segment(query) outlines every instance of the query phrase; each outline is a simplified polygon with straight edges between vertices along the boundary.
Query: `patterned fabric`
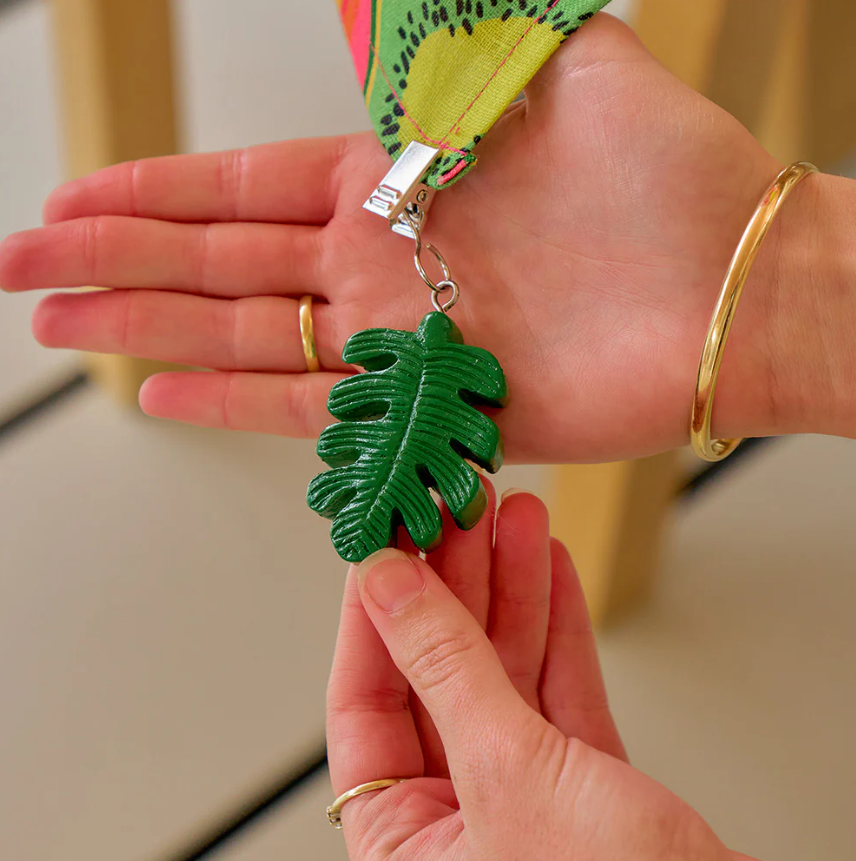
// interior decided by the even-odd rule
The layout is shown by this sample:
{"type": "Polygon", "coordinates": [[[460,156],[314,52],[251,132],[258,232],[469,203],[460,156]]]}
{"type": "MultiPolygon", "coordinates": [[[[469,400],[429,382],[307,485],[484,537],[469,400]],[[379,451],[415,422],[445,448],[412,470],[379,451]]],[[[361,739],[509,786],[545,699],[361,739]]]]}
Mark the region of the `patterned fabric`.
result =
{"type": "Polygon", "coordinates": [[[359,78],[374,127],[390,155],[396,159],[413,140],[441,149],[442,154],[428,178],[428,183],[439,190],[461,178],[476,162],[472,150],[560,44],[605,5],[609,0],[337,0],[359,78]]]}

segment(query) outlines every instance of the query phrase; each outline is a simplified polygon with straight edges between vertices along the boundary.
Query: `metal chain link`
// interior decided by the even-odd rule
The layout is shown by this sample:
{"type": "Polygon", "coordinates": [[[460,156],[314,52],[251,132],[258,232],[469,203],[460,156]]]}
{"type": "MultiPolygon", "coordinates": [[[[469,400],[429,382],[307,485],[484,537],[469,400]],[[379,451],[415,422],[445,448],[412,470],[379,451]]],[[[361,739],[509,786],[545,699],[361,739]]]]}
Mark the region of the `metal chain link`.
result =
{"type": "Polygon", "coordinates": [[[437,311],[446,314],[456,305],[460,298],[460,288],[458,284],[452,277],[451,270],[446,260],[437,248],[429,243],[423,241],[421,233],[422,220],[421,213],[415,212],[408,209],[402,214],[402,218],[408,223],[415,237],[416,246],[414,256],[415,267],[422,280],[432,290],[432,304],[437,311]],[[422,260],[423,251],[429,251],[440,265],[444,278],[438,282],[434,282],[427,273],[422,260]],[[447,293],[452,293],[444,302],[441,298],[447,293]]]}

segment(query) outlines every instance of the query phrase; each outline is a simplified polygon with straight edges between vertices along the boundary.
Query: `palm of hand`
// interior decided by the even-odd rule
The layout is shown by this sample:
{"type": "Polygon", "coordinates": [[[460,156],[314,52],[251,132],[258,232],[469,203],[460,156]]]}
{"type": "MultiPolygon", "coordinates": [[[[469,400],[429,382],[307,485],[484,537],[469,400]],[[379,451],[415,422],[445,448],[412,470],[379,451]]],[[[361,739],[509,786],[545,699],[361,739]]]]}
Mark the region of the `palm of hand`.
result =
{"type": "MultiPolygon", "coordinates": [[[[467,339],[496,353],[509,375],[512,402],[500,421],[512,459],[526,461],[602,460],[648,453],[683,444],[700,347],[718,286],[749,209],[775,171],[775,163],[736,121],[664,72],[621,23],[601,15],[535,80],[527,103],[511,110],[480,148],[480,167],[460,185],[440,195],[428,225],[428,238],[446,254],[464,291],[456,313],[467,339]]],[[[388,314],[396,325],[412,326],[427,301],[408,267],[407,251],[394,236],[377,241],[377,226],[364,217],[353,217],[366,195],[364,176],[382,174],[383,158],[374,158],[376,147],[368,139],[356,141],[344,163],[338,222],[330,224],[351,256],[345,269],[356,274],[353,283],[342,286],[355,300],[357,327],[388,314]]]]}
{"type": "MultiPolygon", "coordinates": [[[[734,202],[754,199],[771,174],[770,159],[739,125],[663,71],[621,23],[602,14],[573,38],[532,84],[528,100],[511,111],[482,145],[481,166],[458,186],[438,196],[426,235],[447,257],[464,294],[454,314],[468,342],[495,352],[510,379],[511,403],[499,418],[510,460],[537,462],[610,459],[643,454],[682,444],[699,347],[717,284],[744,217],[734,202]]],[[[48,227],[10,238],[0,249],[0,285],[13,290],[92,285],[119,289],[111,293],[49,296],[34,319],[35,335],[48,346],[122,353],[216,369],[220,374],[166,374],[149,381],[140,399],[149,413],[194,423],[313,437],[330,419],[324,404],[331,385],[349,371],[339,357],[347,335],[367,327],[414,328],[431,305],[409,259],[413,247],[360,208],[389,161],[375,140],[365,135],[328,141],[285,144],[227,156],[191,156],[120,166],[60,189],[45,207],[48,227]],[[294,297],[311,292],[329,304],[316,306],[316,326],[323,374],[304,375],[294,297]]]]}

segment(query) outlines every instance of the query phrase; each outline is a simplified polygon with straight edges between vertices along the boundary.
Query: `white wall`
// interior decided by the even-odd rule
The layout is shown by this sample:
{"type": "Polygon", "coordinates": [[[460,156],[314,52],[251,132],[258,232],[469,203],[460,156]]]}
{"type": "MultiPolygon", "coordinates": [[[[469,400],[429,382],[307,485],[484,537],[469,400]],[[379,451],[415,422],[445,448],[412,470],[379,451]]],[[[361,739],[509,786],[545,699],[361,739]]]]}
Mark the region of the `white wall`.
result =
{"type": "MultiPolygon", "coordinates": [[[[334,0],[240,0],[178,0],[177,19],[180,35],[181,73],[187,148],[194,150],[218,149],[299,136],[314,136],[370,128],[354,76],[347,45],[341,32],[334,0]]],[[[628,17],[636,0],[613,0],[607,11],[628,17]]]]}
{"type": "Polygon", "coordinates": [[[180,69],[187,148],[194,150],[218,149],[302,136],[312,136],[367,129],[369,125],[333,0],[314,0],[300,3],[292,0],[179,0],[176,6],[180,45],[180,69]]]}

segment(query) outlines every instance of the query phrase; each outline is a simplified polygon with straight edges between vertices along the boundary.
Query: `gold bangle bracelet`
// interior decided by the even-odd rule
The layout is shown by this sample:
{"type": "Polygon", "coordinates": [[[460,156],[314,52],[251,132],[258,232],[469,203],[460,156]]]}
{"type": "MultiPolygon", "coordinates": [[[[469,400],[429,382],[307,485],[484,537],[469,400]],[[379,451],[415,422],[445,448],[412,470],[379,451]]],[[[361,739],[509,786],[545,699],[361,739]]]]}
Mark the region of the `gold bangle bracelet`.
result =
{"type": "Polygon", "coordinates": [[[808,162],[798,162],[785,169],[768,189],[753,216],[743,236],[726,275],[707,335],[699,367],[691,423],[691,444],[698,458],[712,463],[724,460],[736,450],[743,439],[711,440],[711,428],[714,396],[725,348],[736,310],[751,269],[769,229],[788,196],[801,181],[819,170],[808,162]]]}

